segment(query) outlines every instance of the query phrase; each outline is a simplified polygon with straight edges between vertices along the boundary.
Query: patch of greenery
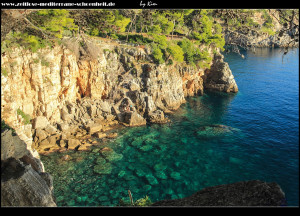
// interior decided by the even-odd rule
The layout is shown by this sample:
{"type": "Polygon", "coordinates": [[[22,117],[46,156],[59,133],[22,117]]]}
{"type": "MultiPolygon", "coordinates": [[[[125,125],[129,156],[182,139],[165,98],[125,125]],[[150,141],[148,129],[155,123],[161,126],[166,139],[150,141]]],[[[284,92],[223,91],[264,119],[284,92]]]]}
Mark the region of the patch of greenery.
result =
{"type": "Polygon", "coordinates": [[[30,123],[31,119],[31,116],[29,114],[25,114],[22,110],[18,108],[17,110],[17,114],[22,116],[23,120],[23,122],[26,126],[26,124],[30,124],[31,122],[30,123]]]}
{"type": "Polygon", "coordinates": [[[38,27],[44,30],[48,33],[57,38],[61,38],[66,34],[70,35],[70,32],[75,32],[74,33],[78,31],[78,26],[74,23],[74,19],[70,18],[69,15],[69,11],[64,9],[43,9],[45,10],[40,10],[35,13],[34,12],[30,18],[36,23],[38,27]]]}
{"type": "Polygon", "coordinates": [[[8,71],[5,69],[7,68],[1,67],[1,74],[6,77],[8,76],[8,71]]]}
{"type": "Polygon", "coordinates": [[[270,28],[264,26],[261,28],[261,32],[264,32],[268,34],[269,35],[275,35],[276,32],[270,28]]]}
{"type": "Polygon", "coordinates": [[[21,33],[23,32],[10,32],[7,36],[5,41],[4,42],[4,47],[3,45],[2,49],[6,49],[14,47],[19,47],[21,46],[32,51],[33,52],[37,52],[38,50],[47,46],[51,46],[51,43],[48,41],[37,36],[28,34],[27,32],[21,33]]]}
{"type": "MultiPolygon", "coordinates": [[[[146,195],[144,198],[141,198],[135,201],[133,205],[134,206],[142,206],[140,207],[144,206],[142,207],[150,206],[152,203],[151,199],[146,195]]],[[[119,206],[132,206],[132,205],[129,199],[126,199],[122,198],[121,200],[120,198],[119,206]]]]}
{"type": "MultiPolygon", "coordinates": [[[[128,36],[128,42],[131,43],[143,45],[153,42],[152,41],[150,38],[146,37],[145,37],[142,35],[135,34],[131,34],[129,35],[128,36]]],[[[117,34],[116,34],[119,40],[126,41],[127,35],[117,34]]]]}
{"type": "Polygon", "coordinates": [[[151,45],[152,56],[154,60],[155,63],[157,64],[161,64],[165,62],[164,57],[164,55],[162,51],[157,44],[153,43],[151,45]]]}
{"type": "Polygon", "coordinates": [[[183,62],[184,60],[184,53],[180,46],[177,45],[177,44],[170,42],[169,42],[167,47],[166,50],[173,58],[175,61],[179,62],[183,62]]]}
{"type": "Polygon", "coordinates": [[[8,130],[12,130],[12,135],[16,135],[16,134],[15,130],[8,125],[6,124],[4,120],[1,120],[1,133],[8,129],[8,130]]]}

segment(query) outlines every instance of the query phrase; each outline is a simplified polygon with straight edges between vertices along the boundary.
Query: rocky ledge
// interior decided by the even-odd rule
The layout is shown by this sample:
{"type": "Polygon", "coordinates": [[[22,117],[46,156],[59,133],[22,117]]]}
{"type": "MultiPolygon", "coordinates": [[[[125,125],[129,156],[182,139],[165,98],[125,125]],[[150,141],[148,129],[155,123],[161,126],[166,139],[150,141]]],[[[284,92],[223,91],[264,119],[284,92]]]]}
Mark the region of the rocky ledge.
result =
{"type": "Polygon", "coordinates": [[[262,181],[256,180],[249,181],[245,181],[234,183],[205,188],[188,197],[180,199],[159,201],[152,204],[152,206],[285,206],[287,205],[284,192],[281,190],[280,186],[276,183],[267,183],[262,181]]]}
{"type": "Polygon", "coordinates": [[[12,130],[5,130],[1,135],[1,206],[56,206],[52,192],[53,189],[52,176],[44,171],[43,165],[40,160],[33,156],[30,151],[27,150],[26,145],[18,136],[12,134],[12,130]]]}

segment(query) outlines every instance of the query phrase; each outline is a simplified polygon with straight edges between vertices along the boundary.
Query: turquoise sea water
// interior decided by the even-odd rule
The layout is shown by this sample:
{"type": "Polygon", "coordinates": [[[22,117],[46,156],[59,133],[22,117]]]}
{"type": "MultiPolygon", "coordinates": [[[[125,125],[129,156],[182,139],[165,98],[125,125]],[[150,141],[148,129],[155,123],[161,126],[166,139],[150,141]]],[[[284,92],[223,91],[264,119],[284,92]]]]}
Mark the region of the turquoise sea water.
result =
{"type": "Polygon", "coordinates": [[[232,70],[239,88],[239,93],[231,94],[207,92],[202,96],[188,98],[187,103],[182,105],[174,114],[168,117],[173,121],[169,124],[120,129],[118,138],[108,143],[102,141],[89,152],[75,152],[55,153],[41,157],[46,169],[54,178],[54,192],[58,206],[117,206],[121,198],[128,201],[128,190],[130,190],[134,200],[147,196],[153,201],[186,197],[205,187],[256,179],[269,182],[277,182],[285,192],[288,206],[299,206],[299,59],[299,49],[294,49],[284,56],[280,49],[256,49],[256,52],[243,52],[245,60],[233,53],[225,54],[225,59],[232,70]],[[60,158],[67,154],[71,156],[71,160],[63,162],[60,158]],[[106,146],[106,151],[100,149],[106,146]]]}

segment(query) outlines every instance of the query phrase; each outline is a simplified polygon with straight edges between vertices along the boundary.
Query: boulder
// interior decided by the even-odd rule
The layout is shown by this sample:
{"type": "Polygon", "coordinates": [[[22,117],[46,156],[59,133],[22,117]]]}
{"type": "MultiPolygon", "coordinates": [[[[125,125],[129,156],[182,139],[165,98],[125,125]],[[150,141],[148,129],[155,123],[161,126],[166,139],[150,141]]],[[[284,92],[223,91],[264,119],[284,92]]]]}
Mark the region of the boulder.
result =
{"type": "Polygon", "coordinates": [[[81,142],[79,140],[75,139],[68,139],[68,145],[67,143],[68,149],[75,149],[80,146],[81,142]]]}
{"type": "Polygon", "coordinates": [[[124,117],[124,122],[130,126],[137,126],[146,125],[146,119],[145,119],[136,112],[125,112],[124,117]]]}
{"type": "Polygon", "coordinates": [[[104,112],[111,113],[111,105],[106,101],[100,101],[100,109],[104,112]]]}
{"type": "Polygon", "coordinates": [[[57,130],[55,127],[49,124],[49,126],[48,124],[44,130],[50,135],[56,134],[57,130]]]}
{"type": "Polygon", "coordinates": [[[157,110],[155,111],[150,114],[149,115],[149,119],[151,123],[167,123],[169,121],[166,117],[165,119],[164,112],[161,110],[157,110]]]}
{"type": "Polygon", "coordinates": [[[221,185],[210,187],[205,188],[195,193],[191,196],[180,199],[168,200],[164,200],[153,203],[152,206],[283,206],[287,205],[284,192],[281,190],[280,186],[276,183],[269,183],[257,180],[251,180],[249,181],[245,181],[229,184],[221,185]]]}
{"type": "Polygon", "coordinates": [[[46,127],[49,123],[46,117],[44,116],[39,116],[34,119],[33,120],[32,128],[35,129],[39,128],[42,129],[46,128],[46,127]]]}
{"type": "Polygon", "coordinates": [[[14,135],[12,135],[12,130],[5,130],[5,131],[1,133],[1,161],[5,160],[11,157],[17,158],[17,159],[22,157],[24,154],[28,154],[28,150],[27,150],[25,142],[20,139],[19,138],[18,136],[14,135]]]}
{"type": "Polygon", "coordinates": [[[98,132],[93,135],[97,138],[101,138],[99,139],[104,138],[108,135],[106,133],[98,132]]]}
{"type": "Polygon", "coordinates": [[[97,132],[101,131],[101,130],[103,126],[100,124],[95,123],[91,123],[86,125],[86,130],[91,134],[93,134],[97,132]]]}
{"type": "Polygon", "coordinates": [[[68,109],[62,109],[61,112],[61,117],[63,121],[69,121],[72,117],[73,116],[69,114],[67,110],[68,109]]]}
{"type": "Polygon", "coordinates": [[[37,128],[35,132],[35,137],[37,137],[39,141],[41,141],[47,138],[48,137],[48,133],[44,130],[40,128],[37,128]]]}
{"type": "Polygon", "coordinates": [[[129,82],[129,87],[130,91],[133,91],[140,90],[140,86],[136,83],[132,81],[129,82]]]}
{"type": "Polygon", "coordinates": [[[61,130],[63,132],[67,132],[69,129],[69,125],[68,124],[63,122],[64,123],[57,123],[59,130],[61,130]]]}
{"type": "Polygon", "coordinates": [[[113,167],[112,166],[110,163],[106,163],[102,164],[99,164],[95,165],[93,170],[94,170],[95,173],[100,174],[110,174],[112,170],[113,167]]]}

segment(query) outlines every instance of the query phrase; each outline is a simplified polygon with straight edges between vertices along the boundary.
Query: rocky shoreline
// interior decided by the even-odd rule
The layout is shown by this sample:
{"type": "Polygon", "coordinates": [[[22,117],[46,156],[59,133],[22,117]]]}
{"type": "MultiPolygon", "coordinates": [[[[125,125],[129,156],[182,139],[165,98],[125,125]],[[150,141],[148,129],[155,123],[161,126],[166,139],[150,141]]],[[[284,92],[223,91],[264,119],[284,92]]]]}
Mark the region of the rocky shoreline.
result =
{"type": "Polygon", "coordinates": [[[109,130],[120,126],[138,126],[150,123],[165,123],[169,120],[164,116],[179,108],[187,96],[202,95],[205,89],[228,92],[237,92],[238,88],[228,64],[223,61],[223,57],[220,53],[212,54],[213,60],[210,68],[199,69],[183,64],[165,65],[167,64],[158,65],[154,64],[148,49],[144,47],[135,47],[124,44],[116,44],[90,38],[90,45],[99,51],[97,59],[92,60],[86,58],[85,54],[78,56],[65,45],[39,51],[39,53],[34,53],[18,48],[2,56],[2,67],[8,70],[8,75],[1,74],[2,83],[1,90],[2,111],[1,116],[7,124],[14,128],[21,139],[27,143],[27,148],[42,154],[69,149],[86,150],[93,144],[95,138],[109,138],[117,135],[108,132],[109,130]],[[16,108],[32,118],[30,124],[24,124],[24,116],[16,113],[16,108]],[[43,61],[36,60],[41,57],[43,61]]]}

